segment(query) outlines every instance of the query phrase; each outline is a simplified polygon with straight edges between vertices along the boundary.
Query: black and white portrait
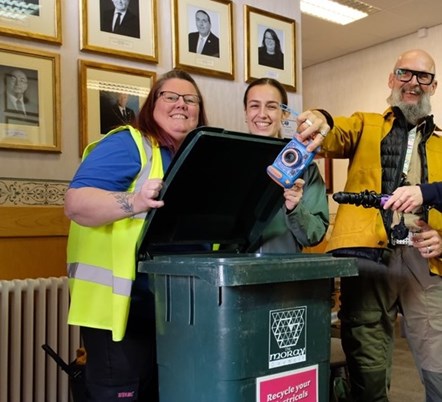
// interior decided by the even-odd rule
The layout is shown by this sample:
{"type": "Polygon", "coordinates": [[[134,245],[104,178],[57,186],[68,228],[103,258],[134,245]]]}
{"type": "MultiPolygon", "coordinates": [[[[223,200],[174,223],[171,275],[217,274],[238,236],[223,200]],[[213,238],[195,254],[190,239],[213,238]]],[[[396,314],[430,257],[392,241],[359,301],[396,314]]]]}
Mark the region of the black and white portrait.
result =
{"type": "Polygon", "coordinates": [[[100,27],[101,31],[107,32],[119,35],[127,36],[135,38],[140,38],[140,23],[139,0],[100,0],[100,27]]]}
{"type": "Polygon", "coordinates": [[[282,43],[283,33],[270,28],[258,25],[258,35],[261,39],[257,42],[261,44],[258,48],[258,65],[266,66],[283,70],[284,68],[284,54],[282,50],[282,43]]]}
{"type": "Polygon", "coordinates": [[[193,7],[189,7],[189,13],[190,27],[188,37],[188,48],[189,52],[220,58],[220,50],[219,37],[213,31],[215,25],[219,28],[219,16],[215,13],[200,9],[196,9],[193,7]]]}
{"type": "Polygon", "coordinates": [[[40,16],[40,0],[22,0],[18,1],[5,1],[7,2],[1,1],[0,3],[5,3],[5,10],[9,16],[15,16],[11,18],[18,18],[22,19],[25,16],[29,15],[36,16],[40,16]]]}
{"type": "Polygon", "coordinates": [[[39,125],[39,107],[38,84],[38,71],[19,67],[0,65],[0,123],[12,124],[39,125]]]}

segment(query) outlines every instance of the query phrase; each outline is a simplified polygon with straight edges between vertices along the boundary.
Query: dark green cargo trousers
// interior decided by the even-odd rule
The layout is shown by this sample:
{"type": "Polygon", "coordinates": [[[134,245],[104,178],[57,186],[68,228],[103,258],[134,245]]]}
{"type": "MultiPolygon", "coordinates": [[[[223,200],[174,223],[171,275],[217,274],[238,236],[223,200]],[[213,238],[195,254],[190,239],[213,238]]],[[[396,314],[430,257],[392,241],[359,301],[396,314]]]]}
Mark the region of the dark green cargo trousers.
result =
{"type": "Polygon", "coordinates": [[[355,401],[373,402],[388,401],[387,391],[389,387],[394,335],[394,324],[398,312],[397,299],[391,294],[388,283],[385,279],[387,266],[364,259],[358,259],[359,276],[355,277],[341,278],[341,308],[339,315],[341,322],[341,336],[349,370],[352,396],[355,401]]]}
{"type": "Polygon", "coordinates": [[[394,326],[399,308],[404,315],[408,341],[425,386],[427,402],[442,402],[442,363],[440,358],[442,349],[442,278],[429,272],[427,260],[421,256],[418,250],[413,247],[397,246],[393,251],[389,260],[379,263],[363,258],[358,258],[359,276],[341,278],[341,308],[340,312],[342,344],[346,354],[350,377],[352,397],[355,402],[387,402],[391,375],[391,366],[394,341],[394,326]]]}

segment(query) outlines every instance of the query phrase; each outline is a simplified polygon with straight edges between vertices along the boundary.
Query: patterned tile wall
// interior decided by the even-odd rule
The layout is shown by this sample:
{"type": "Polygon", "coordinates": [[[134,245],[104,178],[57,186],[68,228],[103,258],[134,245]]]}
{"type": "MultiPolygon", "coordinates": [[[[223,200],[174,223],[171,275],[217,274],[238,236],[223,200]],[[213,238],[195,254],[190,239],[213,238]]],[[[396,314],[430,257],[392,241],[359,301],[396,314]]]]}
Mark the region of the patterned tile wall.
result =
{"type": "Polygon", "coordinates": [[[69,182],[67,181],[45,180],[12,178],[4,178],[0,177],[0,206],[62,206],[64,202],[64,195],[67,189],[69,182]]]}

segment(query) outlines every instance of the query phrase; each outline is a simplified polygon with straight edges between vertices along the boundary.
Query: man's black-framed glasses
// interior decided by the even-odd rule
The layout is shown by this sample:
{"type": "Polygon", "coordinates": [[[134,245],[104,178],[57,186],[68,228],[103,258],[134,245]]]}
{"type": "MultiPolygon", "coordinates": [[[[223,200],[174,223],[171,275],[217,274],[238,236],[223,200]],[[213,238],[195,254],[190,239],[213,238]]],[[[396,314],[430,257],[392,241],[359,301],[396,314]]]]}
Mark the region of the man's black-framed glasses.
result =
{"type": "Polygon", "coordinates": [[[184,102],[188,105],[190,105],[194,106],[199,105],[200,101],[200,99],[198,95],[190,94],[179,94],[172,91],[160,91],[159,96],[167,103],[174,103],[178,102],[179,98],[182,97],[184,102]]]}
{"type": "Polygon", "coordinates": [[[402,82],[408,82],[412,80],[413,76],[416,76],[416,78],[419,84],[424,85],[430,85],[433,81],[435,76],[436,75],[428,72],[411,70],[409,69],[398,68],[396,69],[395,70],[395,75],[398,80],[402,82]]]}

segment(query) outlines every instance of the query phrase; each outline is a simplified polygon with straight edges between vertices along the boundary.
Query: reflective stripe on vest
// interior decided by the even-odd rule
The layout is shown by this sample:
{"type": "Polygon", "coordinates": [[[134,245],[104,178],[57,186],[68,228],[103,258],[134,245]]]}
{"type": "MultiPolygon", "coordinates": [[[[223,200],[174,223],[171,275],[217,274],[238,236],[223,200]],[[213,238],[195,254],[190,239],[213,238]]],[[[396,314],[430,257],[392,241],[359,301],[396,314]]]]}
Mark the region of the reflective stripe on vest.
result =
{"type": "Polygon", "coordinates": [[[78,263],[68,264],[68,277],[72,279],[77,279],[95,283],[110,287],[112,288],[112,293],[129,297],[131,293],[132,280],[124,278],[120,278],[113,276],[112,271],[96,266],[78,263]]]}

